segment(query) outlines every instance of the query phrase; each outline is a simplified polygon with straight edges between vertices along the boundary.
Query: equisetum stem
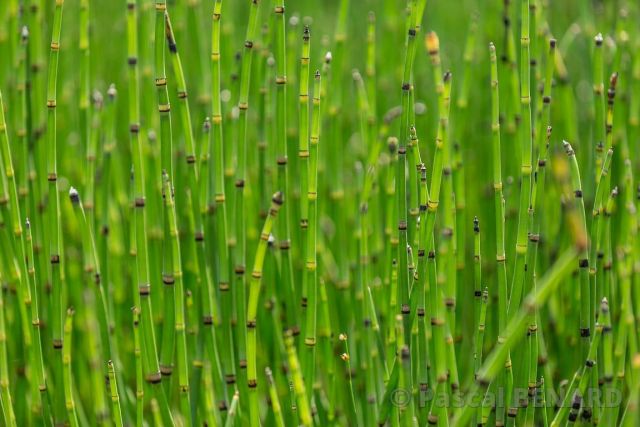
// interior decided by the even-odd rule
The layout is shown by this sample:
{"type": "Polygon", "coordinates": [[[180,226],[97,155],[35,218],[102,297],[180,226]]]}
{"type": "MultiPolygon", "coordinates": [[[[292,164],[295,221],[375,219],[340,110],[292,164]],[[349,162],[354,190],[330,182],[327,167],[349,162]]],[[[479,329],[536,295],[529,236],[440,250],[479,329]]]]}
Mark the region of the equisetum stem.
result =
{"type": "Polygon", "coordinates": [[[177,353],[176,357],[178,370],[178,385],[182,416],[185,418],[185,423],[187,426],[192,425],[191,420],[191,412],[189,388],[189,380],[187,347],[185,329],[186,331],[186,324],[184,304],[185,292],[183,281],[182,264],[179,239],[176,220],[175,205],[171,182],[166,171],[163,175],[163,195],[169,228],[169,237],[171,238],[172,252],[171,269],[175,284],[174,300],[175,338],[177,353]]]}
{"type": "Polygon", "coordinates": [[[223,137],[221,91],[221,81],[220,37],[222,5],[222,0],[216,0],[213,11],[211,69],[212,89],[212,133],[211,152],[215,173],[213,180],[215,188],[211,192],[214,196],[213,203],[209,202],[210,208],[214,206],[217,262],[217,282],[220,299],[222,323],[222,340],[227,351],[222,352],[222,367],[225,381],[230,388],[235,388],[235,362],[232,327],[232,308],[230,287],[229,256],[229,250],[227,234],[227,209],[225,193],[225,175],[224,171],[225,149],[223,137]]]}
{"type": "Polygon", "coordinates": [[[90,224],[94,225],[94,192],[96,164],[96,147],[92,138],[91,125],[90,96],[90,43],[89,30],[90,0],[81,0],[78,20],[79,30],[78,48],[80,52],[80,60],[79,83],[80,87],[78,101],[79,117],[79,121],[81,136],[81,142],[86,151],[85,193],[85,205],[89,218],[90,224]]]}
{"type": "Polygon", "coordinates": [[[285,422],[282,413],[282,409],[280,403],[278,394],[271,369],[267,367],[265,370],[265,375],[266,375],[269,387],[269,394],[271,401],[271,407],[274,415],[275,421],[275,425],[278,427],[285,427],[285,422]]]}
{"type": "MultiPolygon", "coordinates": [[[[505,215],[504,211],[505,203],[503,193],[500,125],[499,88],[496,52],[495,47],[492,42],[489,47],[491,66],[492,111],[491,127],[493,136],[492,149],[493,179],[495,216],[496,259],[498,282],[498,335],[501,336],[507,326],[507,309],[508,305],[505,239],[505,215]]],[[[505,391],[505,386],[510,380],[511,371],[510,366],[510,357],[508,354],[506,370],[498,376],[497,387],[505,391]]],[[[504,422],[504,402],[496,405],[496,422],[504,422]]]]}
{"type": "MultiPolygon", "coordinates": [[[[303,196],[308,193],[309,185],[309,117],[310,113],[309,102],[309,88],[310,38],[309,26],[305,26],[302,38],[302,51],[300,59],[299,90],[299,103],[298,140],[299,138],[298,148],[300,183],[300,253],[303,259],[306,259],[309,219],[309,202],[308,198],[303,196]]],[[[308,304],[308,277],[304,273],[302,283],[302,298],[301,302],[302,314],[306,313],[308,304]]]]}
{"type": "Polygon", "coordinates": [[[318,193],[318,156],[320,137],[321,115],[321,75],[317,69],[314,76],[313,97],[313,115],[309,145],[307,192],[308,228],[305,267],[305,272],[307,288],[307,301],[305,335],[305,356],[304,376],[307,388],[307,397],[311,403],[313,399],[313,387],[315,383],[316,349],[317,303],[317,236],[318,224],[317,215],[318,193]]]}
{"type": "Polygon", "coordinates": [[[136,413],[136,427],[142,427],[144,415],[144,394],[143,365],[139,322],[140,324],[139,308],[135,306],[132,311],[133,313],[134,350],[135,370],[135,375],[136,413]]]}
{"type": "Polygon", "coordinates": [[[527,237],[529,229],[528,210],[530,206],[533,168],[532,164],[533,146],[533,137],[531,111],[530,76],[530,57],[529,48],[530,44],[529,29],[530,24],[529,5],[529,0],[521,0],[521,12],[522,24],[521,28],[520,71],[520,111],[522,123],[520,125],[521,170],[521,178],[520,199],[518,213],[518,225],[516,241],[514,274],[512,283],[508,309],[509,317],[516,311],[519,306],[522,295],[525,270],[526,269],[527,237]]]}
{"type": "MultiPolygon", "coordinates": [[[[288,186],[288,157],[286,122],[287,124],[286,91],[287,82],[286,65],[286,29],[285,6],[284,0],[278,0],[274,7],[276,32],[275,41],[275,49],[276,75],[275,79],[276,89],[276,142],[277,186],[283,193],[284,200],[288,200],[291,195],[288,186]]],[[[285,328],[292,331],[295,336],[300,333],[300,326],[295,301],[295,294],[293,278],[293,271],[290,247],[290,230],[289,226],[291,215],[291,204],[287,204],[284,209],[284,219],[278,222],[277,236],[281,253],[280,275],[285,296],[286,316],[285,328]]]]}
{"type": "Polygon", "coordinates": [[[289,368],[294,392],[297,405],[298,415],[300,424],[304,426],[308,426],[312,425],[312,421],[311,414],[307,398],[306,397],[306,392],[299,361],[296,350],[292,331],[286,331],[285,343],[289,368]]]}
{"type": "MultiPolygon", "coordinates": [[[[50,49],[47,91],[47,145],[48,149],[47,158],[47,179],[49,183],[48,195],[48,218],[47,237],[49,242],[50,274],[49,278],[52,288],[52,303],[50,317],[54,355],[56,362],[55,376],[57,385],[62,383],[62,361],[63,331],[62,318],[63,296],[62,292],[63,280],[62,250],[60,217],[57,168],[57,119],[56,115],[57,99],[57,81],[63,6],[64,0],[56,0],[55,6],[50,49]]],[[[64,422],[64,401],[59,395],[54,397],[54,423],[64,422]]]]}
{"type": "Polygon", "coordinates": [[[16,417],[13,408],[10,386],[10,381],[8,365],[7,338],[4,313],[5,313],[4,295],[0,291],[0,308],[2,309],[2,313],[0,316],[0,389],[2,393],[0,397],[2,401],[2,411],[3,419],[6,425],[14,427],[16,426],[16,417]]]}
{"type": "Polygon", "coordinates": [[[25,224],[26,233],[25,238],[27,249],[25,258],[31,291],[32,300],[31,309],[31,320],[33,328],[34,344],[35,342],[33,360],[36,366],[34,366],[37,385],[40,395],[41,404],[43,409],[43,415],[44,421],[47,425],[51,423],[50,400],[45,371],[41,334],[41,329],[42,325],[40,320],[39,309],[38,276],[35,268],[33,242],[30,220],[27,218],[25,224]]]}
{"type": "Polygon", "coordinates": [[[160,386],[162,378],[158,362],[151,301],[151,285],[149,277],[149,267],[145,203],[145,182],[144,178],[142,145],[140,137],[140,109],[138,63],[138,43],[137,0],[127,0],[127,37],[128,41],[127,50],[129,70],[128,74],[129,90],[129,129],[131,149],[131,155],[133,163],[133,202],[134,218],[133,223],[135,239],[136,261],[136,272],[138,292],[134,293],[135,306],[139,308],[142,333],[143,365],[145,369],[145,380],[152,388],[158,400],[164,423],[170,423],[172,419],[163,390],[160,386]]]}
{"type": "Polygon", "coordinates": [[[189,195],[191,203],[191,220],[194,225],[194,241],[198,267],[198,280],[199,286],[202,291],[202,322],[205,332],[200,336],[204,336],[208,357],[214,364],[216,372],[221,372],[213,325],[221,323],[216,309],[217,305],[214,302],[214,292],[206,262],[206,255],[207,251],[202,217],[200,208],[199,173],[196,160],[196,149],[192,129],[191,115],[187,98],[187,89],[182,65],[168,11],[166,11],[166,32],[169,49],[172,59],[173,67],[177,85],[177,95],[181,115],[183,132],[185,139],[186,159],[188,174],[189,195]]]}
{"type": "MultiPolygon", "coordinates": [[[[84,209],[83,204],[77,191],[74,187],[71,187],[69,193],[70,199],[74,206],[78,211],[78,216],[81,221],[81,225],[84,238],[83,239],[84,251],[88,256],[86,272],[92,275],[96,291],[98,315],[98,320],[102,345],[102,362],[112,360],[116,357],[112,352],[111,339],[109,329],[110,322],[109,317],[109,311],[102,281],[101,271],[98,253],[94,237],[93,227],[90,223],[84,209]]],[[[104,379],[108,378],[108,373],[104,371],[104,379]]]]}
{"type": "Polygon", "coordinates": [[[605,105],[604,82],[603,47],[603,39],[602,34],[598,33],[594,39],[593,64],[593,87],[595,106],[595,119],[593,123],[595,139],[595,180],[597,185],[600,181],[600,177],[598,171],[602,169],[605,138],[605,105]]]}
{"type": "Polygon", "coordinates": [[[65,404],[70,425],[73,427],[79,426],[76,411],[75,402],[73,394],[71,355],[72,344],[71,339],[72,335],[74,308],[68,308],[64,326],[64,340],[67,345],[64,347],[63,354],[63,380],[64,388],[65,404]]]}
{"type": "MultiPolygon", "coordinates": [[[[583,354],[586,356],[589,351],[591,325],[593,316],[591,314],[591,296],[589,280],[589,259],[586,247],[580,254],[579,263],[580,305],[580,328],[579,332],[581,338],[583,354]]],[[[587,235],[586,226],[586,219],[581,181],[579,168],[575,153],[569,142],[563,140],[563,146],[569,159],[571,175],[571,183],[573,190],[574,198],[574,202],[580,218],[579,225],[580,229],[587,235]]]]}
{"type": "MultiPolygon", "coordinates": [[[[525,274],[525,288],[527,292],[531,289],[535,289],[536,283],[536,270],[538,250],[540,239],[541,217],[545,207],[544,201],[546,173],[546,165],[551,134],[550,114],[551,92],[556,41],[552,38],[549,42],[549,49],[546,56],[545,77],[542,99],[542,113],[537,135],[538,158],[535,171],[530,204],[532,208],[530,212],[531,229],[528,238],[529,242],[526,257],[527,270],[525,274]],[[546,132],[542,131],[546,125],[546,132]]],[[[528,360],[527,379],[528,401],[525,416],[525,424],[530,425],[534,424],[535,408],[534,401],[537,391],[537,375],[539,351],[538,346],[538,331],[537,314],[535,313],[529,318],[529,327],[527,336],[528,346],[528,360]]]]}
{"type": "Polygon", "coordinates": [[[245,273],[246,259],[246,235],[247,213],[245,209],[245,199],[247,195],[247,171],[248,124],[249,96],[251,77],[253,50],[258,24],[261,0],[250,0],[250,9],[243,51],[242,60],[238,107],[239,113],[238,128],[237,163],[236,174],[234,183],[237,193],[235,197],[235,232],[236,242],[234,262],[237,323],[237,341],[239,365],[243,377],[245,376],[246,360],[246,331],[244,326],[246,322],[246,277],[245,273]]]}
{"type": "MultiPolygon", "coordinates": [[[[155,83],[157,94],[158,111],[160,119],[160,149],[161,155],[160,164],[161,170],[169,175],[173,180],[173,135],[171,115],[171,110],[167,85],[166,66],[165,32],[166,22],[166,0],[162,0],[155,3],[154,63],[155,73],[155,83]]],[[[159,367],[161,375],[168,377],[172,374],[175,343],[175,329],[171,326],[175,323],[173,304],[175,297],[175,279],[171,268],[172,262],[172,245],[166,242],[170,242],[168,215],[165,209],[163,215],[163,238],[162,253],[163,258],[162,275],[164,299],[164,314],[167,327],[163,328],[162,333],[160,361],[159,367]]]]}
{"type": "Polygon", "coordinates": [[[108,370],[109,384],[111,393],[112,407],[112,421],[116,427],[122,427],[123,423],[120,404],[120,401],[118,393],[118,385],[116,381],[116,376],[114,364],[110,359],[108,362],[108,370]]]}
{"type": "Polygon", "coordinates": [[[267,243],[270,236],[274,221],[283,202],[283,198],[282,193],[277,193],[273,196],[270,209],[261,232],[256,254],[250,283],[246,317],[247,321],[246,325],[247,331],[247,383],[249,394],[249,400],[250,420],[252,426],[260,426],[260,419],[259,404],[257,392],[257,350],[256,321],[264,261],[267,249],[267,243]]]}

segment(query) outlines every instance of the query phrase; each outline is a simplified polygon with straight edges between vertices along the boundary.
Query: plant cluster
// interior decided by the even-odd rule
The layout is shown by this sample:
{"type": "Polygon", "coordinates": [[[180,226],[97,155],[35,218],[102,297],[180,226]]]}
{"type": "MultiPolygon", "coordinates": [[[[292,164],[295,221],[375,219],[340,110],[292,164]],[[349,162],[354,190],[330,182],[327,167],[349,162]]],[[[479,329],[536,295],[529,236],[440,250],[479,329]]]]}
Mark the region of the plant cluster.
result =
{"type": "Polygon", "coordinates": [[[297,425],[484,426],[640,426],[640,212],[640,154],[640,7],[634,1],[464,0],[443,3],[424,0],[192,0],[188,1],[4,0],[0,8],[0,416],[1,425],[223,426],[297,425]]]}

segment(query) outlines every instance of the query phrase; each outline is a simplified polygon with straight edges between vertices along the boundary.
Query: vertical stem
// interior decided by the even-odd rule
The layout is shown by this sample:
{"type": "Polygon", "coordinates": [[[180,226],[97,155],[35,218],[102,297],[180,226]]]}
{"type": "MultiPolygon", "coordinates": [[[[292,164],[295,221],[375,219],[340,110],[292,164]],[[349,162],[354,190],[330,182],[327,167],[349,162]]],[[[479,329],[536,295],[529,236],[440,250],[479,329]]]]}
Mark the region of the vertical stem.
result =
{"type": "MultiPolygon", "coordinates": [[[[505,203],[503,194],[501,142],[500,134],[499,99],[499,87],[495,46],[491,42],[490,47],[492,102],[492,118],[491,125],[493,137],[492,149],[493,159],[493,176],[495,220],[496,240],[496,256],[498,283],[498,333],[501,337],[507,323],[507,308],[508,304],[505,241],[505,216],[504,209],[505,203]]],[[[508,356],[504,371],[499,375],[497,384],[498,390],[505,390],[505,386],[510,380],[511,373],[510,362],[510,356],[508,356]]],[[[496,404],[496,423],[504,423],[504,400],[501,404],[496,404]]]]}
{"type": "Polygon", "coordinates": [[[172,262],[170,266],[175,283],[174,303],[175,335],[177,352],[178,384],[182,415],[187,426],[192,425],[191,420],[191,411],[189,389],[189,375],[188,370],[186,334],[185,335],[186,325],[184,303],[185,293],[183,281],[182,264],[179,239],[176,220],[175,205],[170,178],[166,172],[163,175],[163,194],[171,241],[172,249],[172,262]]]}
{"type": "Polygon", "coordinates": [[[246,172],[247,166],[248,123],[249,95],[251,78],[253,50],[258,24],[260,0],[250,0],[251,3],[242,58],[241,77],[238,106],[239,112],[238,130],[237,163],[235,185],[237,192],[235,199],[235,221],[236,243],[234,264],[236,293],[237,333],[237,340],[239,363],[243,377],[246,366],[246,330],[244,326],[246,322],[246,278],[245,274],[246,258],[246,237],[247,213],[245,209],[247,176],[246,172]]]}
{"type": "MultiPolygon", "coordinates": [[[[278,0],[274,7],[276,31],[275,46],[276,76],[275,80],[276,86],[276,135],[277,186],[283,193],[284,199],[288,200],[291,195],[288,188],[288,169],[286,125],[287,121],[286,92],[287,79],[286,70],[286,24],[284,0],[278,0]]],[[[286,320],[285,327],[290,330],[296,335],[300,333],[300,328],[295,301],[295,295],[290,247],[290,232],[289,227],[291,215],[291,203],[284,208],[284,219],[279,221],[277,232],[281,254],[280,276],[284,290],[286,305],[286,320]]]]}
{"type": "Polygon", "coordinates": [[[71,340],[72,335],[74,308],[68,308],[64,326],[64,341],[68,344],[64,347],[63,354],[63,378],[65,402],[69,422],[72,427],[76,427],[79,425],[76,413],[75,401],[74,399],[73,392],[71,358],[72,341],[71,340]]]}
{"type": "MultiPolygon", "coordinates": [[[[232,327],[232,307],[229,283],[229,249],[227,235],[227,209],[225,193],[225,149],[223,137],[221,96],[221,81],[220,37],[222,5],[222,0],[216,0],[213,9],[211,69],[212,89],[212,123],[213,127],[211,149],[215,174],[213,178],[214,186],[212,193],[214,197],[213,203],[209,203],[210,207],[215,206],[215,217],[217,268],[217,282],[220,299],[222,323],[222,338],[226,351],[222,352],[222,367],[225,381],[230,388],[235,388],[235,363],[232,327]]],[[[226,401],[226,394],[220,398],[226,401]]]]}
{"type": "Polygon", "coordinates": [[[246,318],[247,318],[246,328],[247,340],[247,377],[250,417],[251,426],[255,427],[260,426],[259,401],[257,391],[257,350],[256,321],[260,291],[263,268],[267,245],[274,221],[283,202],[282,193],[277,193],[273,196],[271,206],[260,235],[260,239],[256,253],[250,284],[246,318]]]}
{"type": "Polygon", "coordinates": [[[151,301],[150,297],[151,287],[149,276],[149,268],[145,202],[145,193],[142,145],[140,137],[140,108],[138,62],[138,33],[137,10],[138,0],[127,0],[127,32],[128,44],[127,48],[129,71],[128,75],[129,85],[129,128],[131,149],[133,164],[133,185],[134,217],[133,221],[135,237],[136,261],[136,272],[138,292],[134,293],[135,297],[135,306],[139,307],[142,333],[142,343],[145,372],[145,381],[150,385],[158,399],[164,422],[171,423],[171,416],[164,393],[160,385],[162,378],[158,362],[151,301]]]}
{"type": "MultiPolygon", "coordinates": [[[[62,357],[63,335],[62,316],[63,296],[62,292],[63,280],[61,253],[62,247],[60,235],[59,200],[57,177],[57,120],[56,116],[57,96],[57,78],[62,20],[62,13],[64,0],[56,0],[50,48],[47,93],[47,144],[48,148],[47,161],[47,178],[49,182],[48,201],[48,224],[47,231],[49,243],[50,269],[50,278],[52,289],[51,325],[55,363],[56,380],[59,385],[62,381],[62,357]]],[[[58,394],[55,398],[54,423],[64,422],[64,401],[58,394]]]]}

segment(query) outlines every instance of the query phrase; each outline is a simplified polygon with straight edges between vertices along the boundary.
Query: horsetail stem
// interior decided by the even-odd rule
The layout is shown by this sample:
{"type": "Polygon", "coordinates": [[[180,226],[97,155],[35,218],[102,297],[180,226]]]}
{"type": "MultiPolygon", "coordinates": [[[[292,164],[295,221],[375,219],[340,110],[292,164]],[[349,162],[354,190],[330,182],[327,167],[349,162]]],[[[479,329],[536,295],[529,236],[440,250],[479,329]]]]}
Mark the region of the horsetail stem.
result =
{"type": "Polygon", "coordinates": [[[483,343],[481,339],[484,333],[485,325],[486,305],[488,294],[488,290],[481,290],[482,283],[481,262],[481,245],[479,220],[475,216],[473,229],[474,233],[474,319],[474,323],[477,329],[474,340],[475,344],[474,361],[474,372],[476,376],[481,364],[483,343]]]}
{"type": "Polygon", "coordinates": [[[239,401],[239,393],[240,392],[236,391],[233,396],[230,405],[225,423],[225,427],[231,427],[234,425],[236,414],[238,409],[239,401]]]}
{"type": "Polygon", "coordinates": [[[220,299],[222,324],[222,342],[227,346],[227,351],[222,352],[222,364],[225,382],[232,387],[235,382],[235,360],[233,347],[233,337],[231,323],[231,305],[229,265],[229,245],[227,235],[227,210],[225,192],[225,176],[224,172],[225,150],[223,137],[221,91],[221,80],[220,37],[222,6],[222,0],[216,0],[213,11],[211,68],[212,90],[212,123],[213,129],[211,147],[215,175],[213,179],[214,188],[211,192],[214,196],[213,203],[208,203],[211,207],[215,206],[214,214],[215,216],[217,264],[217,282],[220,299]]]}
{"type": "Polygon", "coordinates": [[[174,306],[175,332],[175,337],[177,352],[176,356],[178,371],[178,387],[182,414],[185,419],[186,425],[191,425],[191,410],[189,398],[189,380],[186,337],[185,331],[186,325],[184,302],[185,289],[184,291],[181,254],[176,220],[175,203],[170,178],[165,171],[163,174],[163,194],[172,248],[172,257],[170,266],[170,270],[175,281],[175,291],[173,297],[174,306]]]}
{"type": "MultiPolygon", "coordinates": [[[[538,132],[535,136],[537,139],[538,155],[532,187],[529,214],[530,230],[528,234],[528,243],[525,264],[528,268],[525,272],[525,291],[536,288],[536,267],[540,235],[541,212],[545,209],[544,200],[546,172],[546,165],[551,134],[550,115],[551,93],[553,70],[553,63],[552,58],[554,57],[556,41],[552,38],[549,42],[549,49],[546,57],[545,78],[543,89],[542,112],[538,132]],[[542,132],[546,125],[546,132],[542,132]]],[[[528,400],[525,415],[525,423],[534,424],[535,408],[534,402],[537,386],[537,375],[539,351],[537,313],[530,316],[527,336],[528,346],[527,392],[528,400]]]]}
{"type": "MultiPolygon", "coordinates": [[[[84,250],[88,255],[89,260],[87,264],[86,272],[90,274],[96,287],[96,291],[98,310],[98,319],[103,352],[103,360],[111,360],[116,357],[112,352],[111,339],[109,330],[110,324],[108,308],[101,276],[101,271],[98,253],[94,237],[93,228],[88,219],[78,192],[73,186],[69,191],[69,196],[75,208],[79,211],[78,215],[82,223],[83,239],[84,250]]],[[[108,373],[105,372],[103,377],[108,378],[108,373]]]]}
{"type": "MultiPolygon", "coordinates": [[[[497,60],[495,47],[492,42],[489,47],[491,67],[492,111],[491,127],[493,136],[492,149],[493,178],[496,240],[496,258],[498,282],[498,334],[502,336],[507,324],[508,299],[505,243],[505,202],[503,194],[501,139],[500,133],[499,86],[497,66],[497,60]]],[[[511,381],[510,356],[507,356],[507,364],[504,372],[498,377],[497,386],[502,389],[511,381]]],[[[496,418],[497,422],[504,419],[504,408],[503,403],[496,405],[496,418]]]]}
{"type": "MultiPolygon", "coordinates": [[[[580,314],[580,336],[582,339],[584,355],[588,352],[588,344],[591,340],[590,335],[591,326],[593,317],[590,308],[590,302],[591,296],[588,271],[589,265],[589,260],[586,248],[580,254],[579,264],[581,309],[580,314]]],[[[573,149],[569,142],[563,140],[563,145],[566,153],[569,159],[571,171],[571,181],[575,202],[580,218],[579,226],[586,236],[586,217],[584,209],[584,205],[582,188],[578,163],[573,149]]]]}
{"type": "Polygon", "coordinates": [[[142,145],[140,137],[140,116],[138,57],[138,45],[137,0],[127,0],[127,33],[128,43],[127,50],[129,71],[128,78],[130,87],[129,94],[129,129],[131,149],[133,184],[132,188],[134,217],[133,226],[135,236],[136,264],[137,292],[134,292],[135,305],[139,308],[142,332],[143,364],[145,371],[145,381],[152,386],[154,393],[160,400],[159,404],[164,422],[170,422],[171,417],[164,393],[160,385],[162,379],[158,362],[155,334],[152,322],[153,317],[150,297],[151,287],[149,276],[149,267],[145,203],[145,195],[142,145]]]}
{"type": "Polygon", "coordinates": [[[4,296],[0,291],[0,308],[2,308],[3,315],[0,315],[0,388],[3,392],[0,396],[2,400],[2,413],[4,421],[7,426],[16,426],[16,418],[12,402],[7,355],[7,337],[4,312],[5,309],[4,296]]]}
{"type": "MultiPolygon", "coordinates": [[[[52,340],[55,356],[57,360],[56,372],[56,383],[61,383],[62,375],[62,354],[63,336],[62,313],[62,291],[63,281],[61,260],[60,215],[57,176],[57,138],[56,131],[57,119],[56,115],[57,93],[57,80],[61,31],[62,23],[63,0],[56,0],[50,48],[47,93],[47,144],[48,148],[47,161],[47,179],[49,183],[48,219],[47,237],[49,242],[50,274],[49,278],[52,288],[52,303],[51,310],[52,340]]],[[[64,406],[61,398],[56,395],[54,411],[54,422],[62,422],[64,418],[64,406]]]]}
{"type": "Polygon", "coordinates": [[[118,385],[116,381],[116,376],[114,364],[110,359],[108,362],[108,370],[109,384],[111,393],[112,407],[112,421],[116,427],[123,427],[123,422],[121,413],[120,400],[118,393],[118,385]]]}
{"type": "Polygon", "coordinates": [[[273,196],[270,210],[262,229],[254,263],[249,291],[246,316],[247,320],[246,326],[247,330],[247,383],[249,391],[249,402],[251,426],[260,426],[260,418],[257,391],[257,352],[256,319],[258,302],[261,284],[263,265],[267,247],[267,242],[269,238],[274,221],[283,202],[283,198],[282,193],[278,192],[273,196]]]}
{"type": "Polygon", "coordinates": [[[237,146],[237,166],[235,180],[235,186],[237,193],[235,197],[235,232],[236,242],[234,266],[235,275],[236,311],[238,320],[237,327],[237,338],[239,365],[243,377],[245,376],[246,360],[246,331],[243,326],[246,322],[246,278],[245,274],[246,256],[246,219],[245,205],[247,178],[246,172],[247,164],[248,125],[249,93],[251,78],[253,50],[259,16],[260,0],[251,0],[243,53],[242,57],[241,76],[238,105],[239,113],[238,129],[239,135],[239,142],[237,146]]]}
{"type": "Polygon", "coordinates": [[[204,336],[208,357],[215,365],[217,373],[221,371],[213,326],[214,323],[219,323],[218,315],[214,301],[214,292],[206,262],[206,251],[205,235],[200,206],[200,190],[198,183],[202,178],[197,167],[196,156],[196,149],[192,130],[191,115],[187,99],[187,89],[182,65],[168,11],[166,11],[166,34],[170,53],[173,60],[173,68],[177,83],[177,95],[181,113],[183,132],[185,137],[186,155],[186,160],[188,171],[189,196],[191,204],[191,220],[194,224],[194,243],[195,241],[199,285],[202,290],[202,323],[205,330],[204,336]]]}
{"type": "Polygon", "coordinates": [[[35,344],[33,358],[37,381],[37,385],[40,395],[40,403],[43,409],[43,418],[46,423],[51,423],[50,400],[43,357],[42,338],[41,330],[42,326],[40,318],[38,283],[36,274],[31,224],[28,217],[25,222],[25,231],[26,252],[25,256],[27,272],[30,279],[29,284],[30,284],[32,300],[31,309],[31,319],[35,344]]]}
{"type": "Polygon", "coordinates": [[[28,101],[27,88],[28,74],[27,70],[28,52],[29,31],[27,27],[23,26],[20,32],[20,36],[18,58],[18,75],[16,83],[16,91],[19,106],[16,113],[18,126],[15,132],[20,149],[17,161],[20,165],[21,172],[18,177],[18,193],[20,197],[21,206],[21,211],[26,215],[30,214],[32,208],[28,206],[29,192],[29,187],[33,185],[30,176],[33,172],[33,168],[29,158],[28,110],[27,112],[28,101]]]}
{"type": "MultiPolygon", "coordinates": [[[[410,314],[408,266],[408,257],[407,248],[409,243],[407,229],[408,225],[407,212],[407,185],[406,180],[407,160],[406,156],[409,131],[410,92],[412,83],[412,75],[416,32],[413,23],[415,19],[414,14],[417,14],[417,10],[412,10],[407,19],[408,33],[405,40],[404,62],[401,87],[402,91],[402,114],[400,126],[400,137],[398,141],[395,181],[396,191],[397,227],[399,240],[396,257],[399,263],[397,288],[400,313],[404,320],[403,330],[405,335],[405,341],[409,342],[410,332],[410,314]]],[[[409,190],[409,194],[414,193],[409,190]]]]}
{"type": "Polygon", "coordinates": [[[94,143],[96,140],[92,138],[91,126],[90,91],[90,41],[89,30],[90,0],[80,0],[78,21],[79,29],[78,47],[81,56],[79,77],[80,81],[80,91],[78,99],[79,119],[79,123],[81,130],[81,139],[86,151],[86,160],[87,164],[85,181],[86,209],[89,215],[90,223],[94,225],[94,194],[96,154],[96,147],[94,143]]]}
{"type": "Polygon", "coordinates": [[[518,213],[518,225],[516,242],[514,275],[511,285],[511,290],[508,308],[509,315],[514,312],[520,304],[526,266],[526,254],[528,250],[527,237],[529,229],[528,210],[531,204],[532,173],[533,169],[532,161],[533,149],[533,132],[531,112],[530,75],[530,27],[529,0],[521,0],[521,17],[522,23],[521,27],[520,72],[520,113],[522,122],[520,126],[521,171],[520,199],[518,213]]]}
{"type": "Polygon", "coordinates": [[[278,395],[277,390],[275,386],[273,375],[271,369],[267,367],[265,369],[265,373],[269,387],[269,394],[271,401],[271,406],[274,414],[275,422],[277,427],[284,427],[285,423],[282,415],[281,408],[278,395]]]}
{"type": "Polygon", "coordinates": [[[133,315],[134,347],[135,373],[135,384],[136,406],[136,427],[140,427],[143,425],[144,409],[144,392],[143,367],[140,332],[139,321],[140,323],[140,311],[138,307],[134,307],[132,310],[133,315]]]}
{"type": "Polygon", "coordinates": [[[67,310],[64,326],[64,341],[68,344],[64,347],[63,354],[63,366],[64,376],[63,380],[64,386],[65,404],[70,425],[73,427],[79,426],[76,412],[75,400],[73,394],[73,390],[71,366],[71,354],[72,345],[71,341],[73,325],[73,316],[75,311],[72,307],[67,310]]]}
{"type": "MultiPolygon", "coordinates": [[[[157,94],[158,111],[160,118],[160,148],[161,156],[160,165],[162,170],[173,177],[173,151],[171,111],[167,86],[165,41],[166,1],[155,2],[155,20],[154,53],[155,83],[157,94]]],[[[162,247],[163,259],[163,269],[162,276],[165,306],[164,308],[167,324],[172,325],[175,320],[175,312],[172,307],[175,296],[175,292],[173,272],[171,268],[172,262],[172,244],[164,243],[162,247]]],[[[172,375],[175,343],[175,328],[170,326],[163,329],[161,343],[160,363],[159,367],[161,375],[168,376],[172,375]]],[[[163,213],[163,242],[170,242],[168,215],[165,209],[163,213]]]]}
{"type": "MultiPolygon", "coordinates": [[[[309,103],[309,92],[310,54],[311,50],[310,45],[310,31],[308,26],[304,26],[302,49],[300,60],[299,91],[299,114],[298,149],[300,181],[300,194],[303,195],[309,191],[309,118],[310,114],[309,103]]],[[[309,219],[309,201],[307,197],[300,197],[300,236],[301,252],[303,259],[306,258],[309,219]]],[[[307,274],[303,275],[302,298],[301,305],[303,314],[307,311],[308,297],[308,279],[307,274]]]]}
{"type": "MultiPolygon", "coordinates": [[[[447,344],[447,353],[451,390],[455,393],[459,387],[459,381],[452,336],[455,332],[456,278],[455,268],[456,260],[456,248],[454,239],[456,218],[455,210],[456,206],[452,175],[452,153],[451,144],[445,142],[442,146],[442,188],[444,195],[442,206],[443,217],[442,236],[438,250],[438,254],[442,259],[440,270],[437,276],[443,287],[443,299],[446,309],[446,317],[445,340],[447,344]],[[441,277],[446,274],[450,279],[442,282],[441,277]]],[[[447,115],[447,129],[450,99],[444,99],[445,83],[443,78],[439,78],[442,72],[438,35],[432,32],[427,34],[426,45],[434,71],[434,88],[439,97],[439,116],[447,115]]],[[[449,139],[448,130],[443,133],[449,139]]],[[[427,234],[431,228],[427,224],[427,234]]],[[[446,97],[450,96],[450,90],[446,97]]]]}
{"type": "MultiPolygon", "coordinates": [[[[274,3],[275,24],[276,28],[275,46],[276,75],[275,79],[276,89],[276,134],[277,187],[283,192],[283,196],[286,201],[291,196],[288,185],[288,157],[286,125],[287,121],[286,92],[287,79],[286,70],[286,33],[285,0],[281,0],[274,3]]],[[[279,242],[279,248],[282,254],[282,258],[280,276],[282,277],[286,304],[286,328],[290,330],[296,335],[300,333],[300,328],[297,310],[295,310],[295,294],[290,247],[290,234],[289,223],[291,216],[291,204],[287,204],[283,213],[285,219],[278,223],[277,235],[279,242]]]]}
{"type": "Polygon", "coordinates": [[[317,304],[317,243],[318,215],[317,211],[318,197],[318,155],[320,139],[321,118],[321,76],[318,69],[314,75],[313,96],[312,100],[313,108],[313,116],[309,141],[309,157],[307,191],[308,212],[309,216],[305,266],[306,270],[307,298],[307,306],[305,332],[305,345],[309,354],[305,356],[304,376],[307,388],[307,395],[311,402],[315,380],[316,356],[317,304]]]}
{"type": "MultiPolygon", "coordinates": [[[[604,77],[603,52],[603,39],[602,34],[598,33],[594,38],[593,67],[593,89],[595,100],[595,119],[593,124],[595,137],[595,150],[596,158],[595,163],[596,171],[600,170],[602,165],[603,159],[602,159],[605,141],[605,110],[604,77]]],[[[595,177],[597,184],[599,181],[599,176],[597,171],[595,177]]]]}
{"type": "Polygon", "coordinates": [[[285,338],[285,343],[288,360],[288,365],[291,372],[292,385],[298,407],[299,417],[300,424],[304,426],[310,426],[312,423],[311,413],[306,396],[305,387],[302,375],[299,361],[294,343],[293,333],[287,330],[285,338]]]}

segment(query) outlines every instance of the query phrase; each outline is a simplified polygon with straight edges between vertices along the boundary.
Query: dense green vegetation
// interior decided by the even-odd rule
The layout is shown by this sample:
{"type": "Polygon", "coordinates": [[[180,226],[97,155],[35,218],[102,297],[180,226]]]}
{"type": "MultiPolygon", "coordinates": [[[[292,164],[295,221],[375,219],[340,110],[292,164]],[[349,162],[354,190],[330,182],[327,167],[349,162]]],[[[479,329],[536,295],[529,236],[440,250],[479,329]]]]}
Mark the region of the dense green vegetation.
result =
{"type": "Polygon", "coordinates": [[[0,16],[0,426],[133,425],[283,426],[288,425],[495,426],[640,425],[640,236],[640,183],[640,6],[630,0],[456,0],[188,0],[2,0],[0,16]]]}

